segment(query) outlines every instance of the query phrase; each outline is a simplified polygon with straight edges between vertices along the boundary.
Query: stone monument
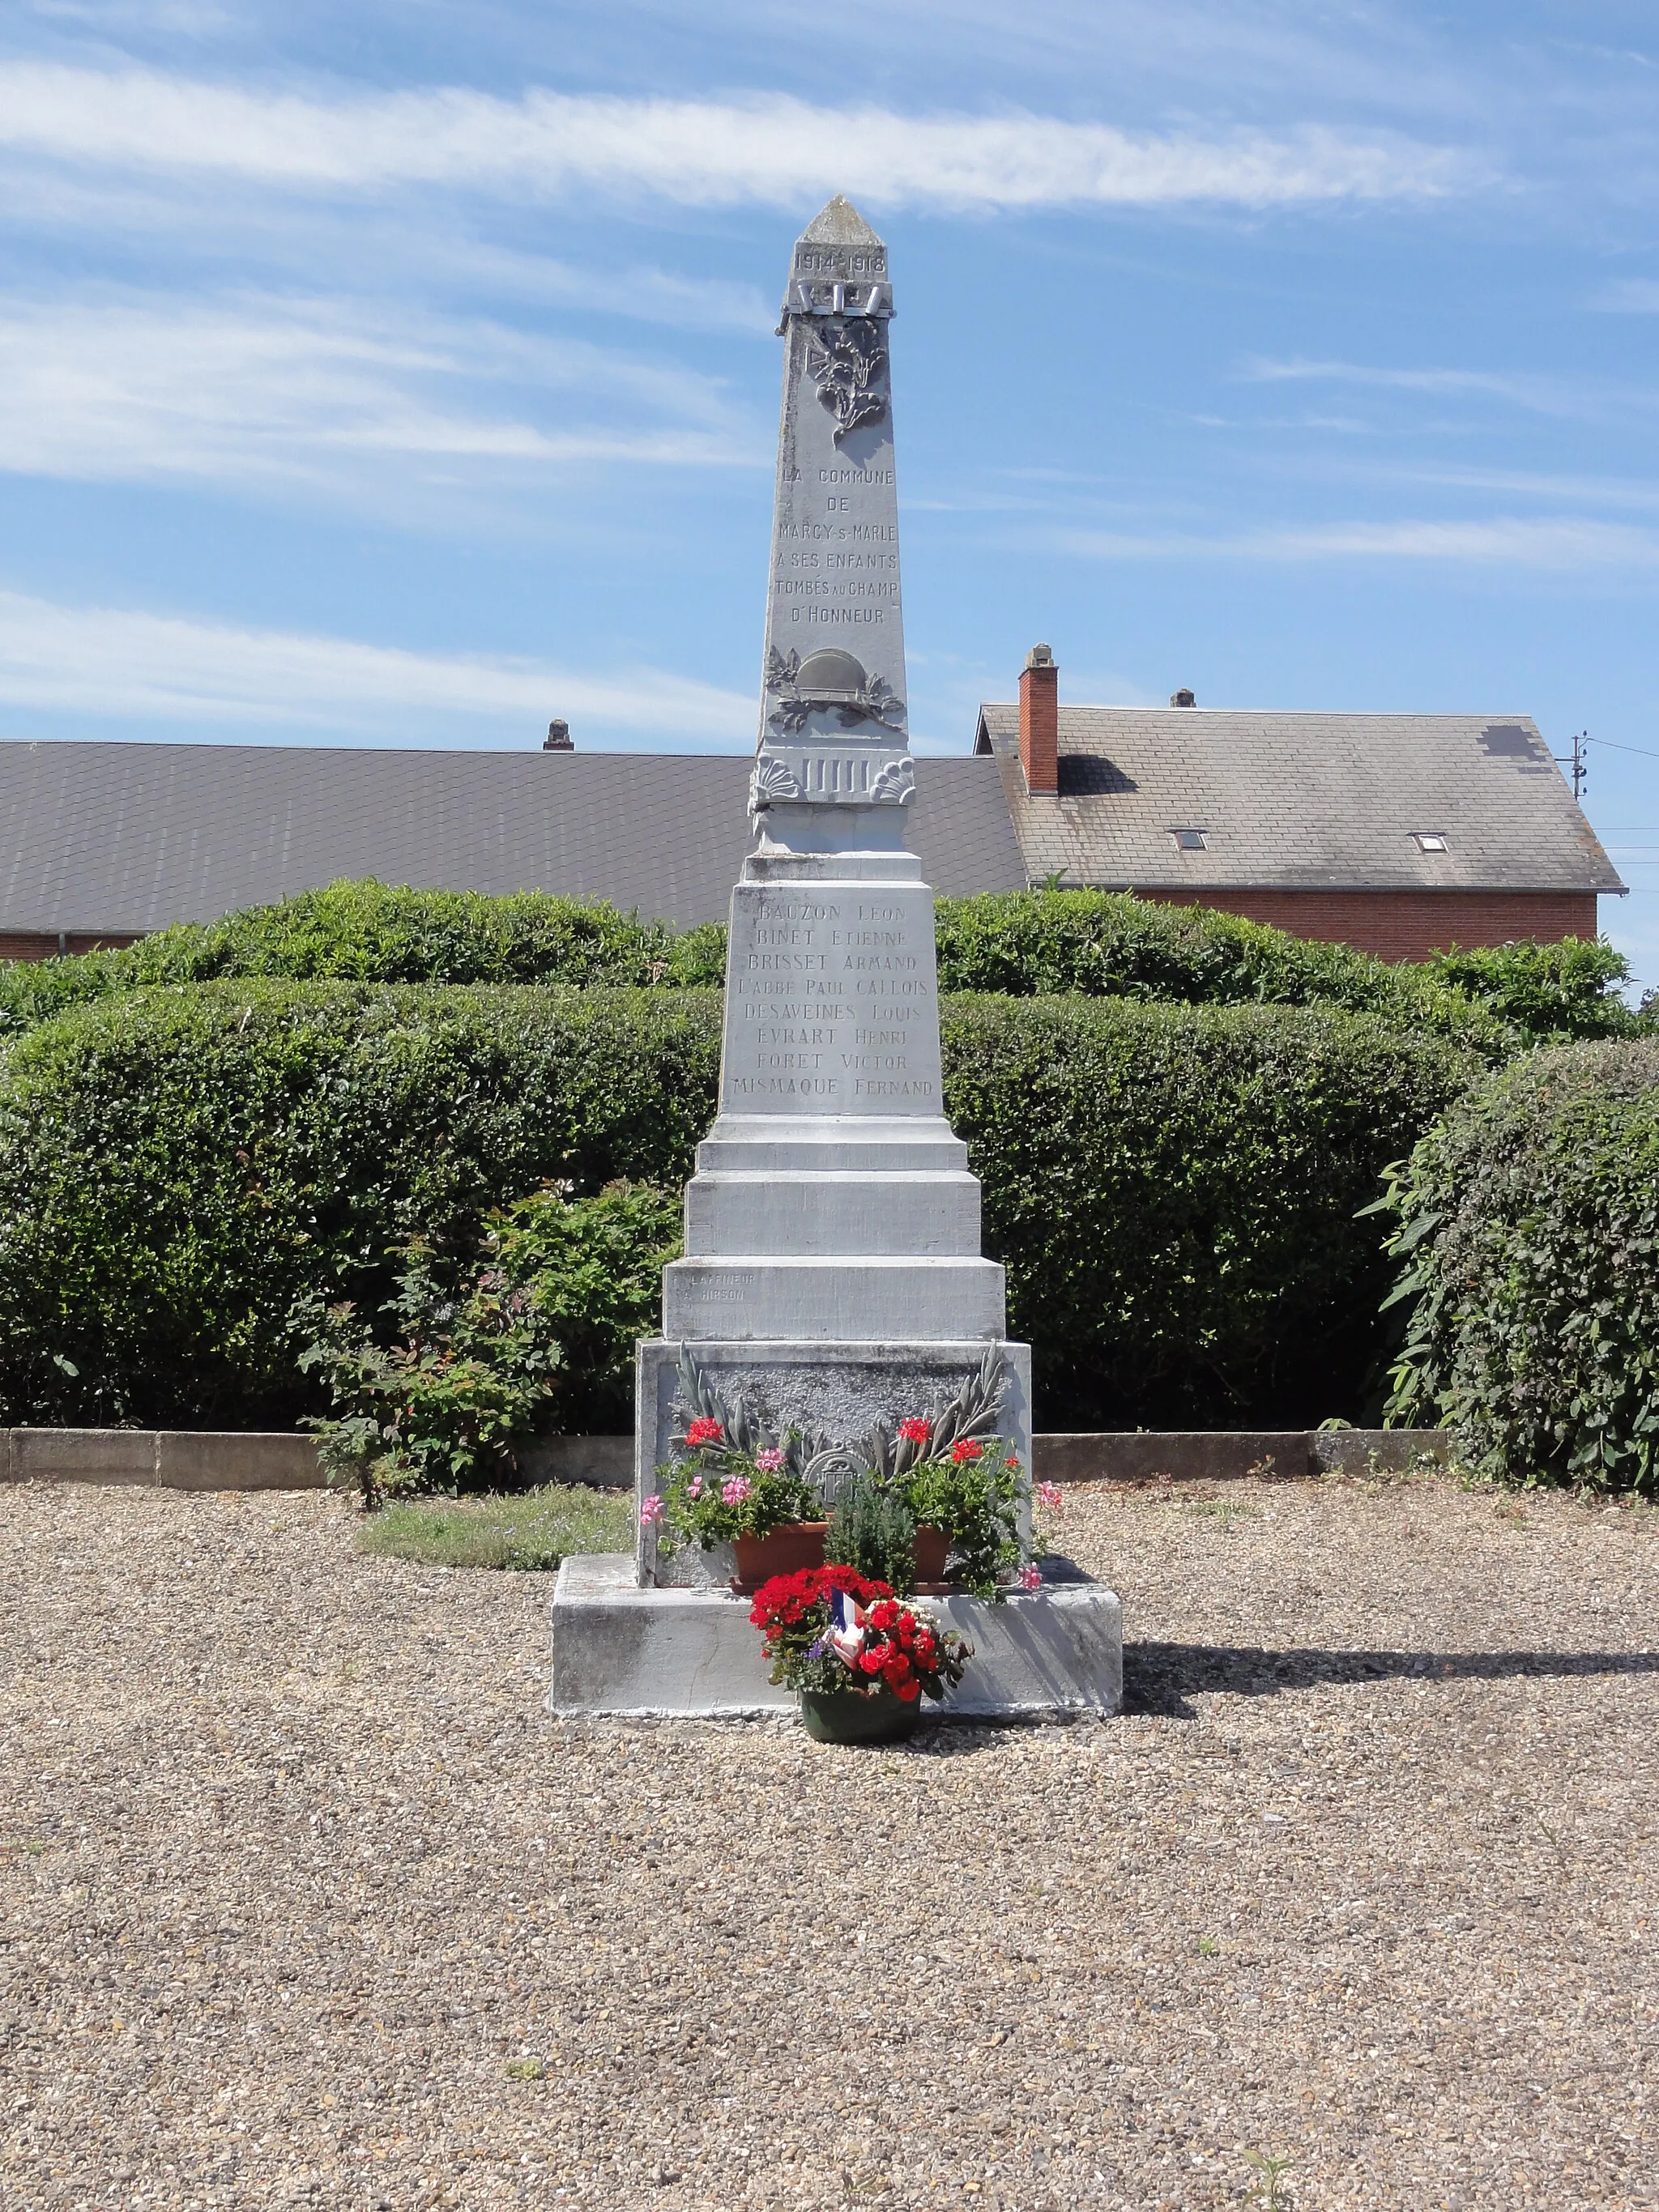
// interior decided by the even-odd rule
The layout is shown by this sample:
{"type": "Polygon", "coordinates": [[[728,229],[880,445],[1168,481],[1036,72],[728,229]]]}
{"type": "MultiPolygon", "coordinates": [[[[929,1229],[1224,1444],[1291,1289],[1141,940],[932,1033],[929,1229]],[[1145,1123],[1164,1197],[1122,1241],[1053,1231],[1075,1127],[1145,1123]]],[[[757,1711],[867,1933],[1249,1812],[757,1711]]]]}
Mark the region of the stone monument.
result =
{"type": "MultiPolygon", "coordinates": [[[[757,840],[732,898],[719,1113],[686,1191],[685,1256],[664,1271],[663,1335],[638,1346],[635,1476],[641,1501],[653,1493],[687,1407],[746,1405],[815,1440],[828,1461],[879,1425],[938,1409],[966,1389],[998,1395],[997,1431],[1030,1468],[1030,1348],[1005,1341],[1004,1270],[981,1255],[980,1188],[943,1112],[932,895],[903,837],[916,780],[908,737],[889,339],[893,300],[884,245],[848,203],[836,197],[797,241],[783,312],[784,380],[758,742],[749,800],[757,840]]],[[[555,1607],[555,1709],[715,1711],[788,1702],[766,1685],[744,1607],[729,1595],[730,1557],[665,1547],[643,1516],[635,1562],[567,1562],[555,1607]]],[[[1116,1599],[1086,1584],[1039,1617],[1036,1600],[999,1607],[950,1599],[975,1616],[977,1711],[1115,1708],[1121,1652],[1116,1599]],[[1024,1643],[1054,1645],[1024,1688],[986,1683],[985,1638],[1006,1640],[1018,1613],[1024,1643]]]]}
{"type": "MultiPolygon", "coordinates": [[[[721,1395],[747,1392],[781,1420],[848,1439],[954,1390],[1004,1336],[1004,1270],[981,1255],[980,1188],[943,1114],[932,896],[903,838],[915,777],[908,746],[888,333],[893,302],[884,244],[845,199],[834,199],[796,245],[783,316],[785,364],[758,744],[750,798],[757,843],[732,894],[719,1114],[686,1194],[686,1256],[665,1272],[663,1339],[641,1346],[638,1376],[639,1476],[644,1489],[667,1453],[682,1344],[721,1395]]],[[[1003,1432],[1029,1454],[1029,1352],[1006,1346],[1003,1432]]],[[[640,1565],[647,1581],[665,1575],[648,1528],[640,1565]]],[[[678,1554],[672,1575],[702,1566],[678,1554]]]]}

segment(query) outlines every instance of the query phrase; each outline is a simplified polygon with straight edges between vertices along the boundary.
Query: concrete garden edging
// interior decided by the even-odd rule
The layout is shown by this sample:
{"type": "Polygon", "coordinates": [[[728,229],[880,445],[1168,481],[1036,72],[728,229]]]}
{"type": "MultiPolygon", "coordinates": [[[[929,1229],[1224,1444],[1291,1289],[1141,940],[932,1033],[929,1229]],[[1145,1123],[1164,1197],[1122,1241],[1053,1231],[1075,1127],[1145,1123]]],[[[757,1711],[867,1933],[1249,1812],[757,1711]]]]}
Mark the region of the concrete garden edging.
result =
{"type": "MultiPolygon", "coordinates": [[[[1352,1429],[1315,1431],[1041,1432],[1033,1438],[1034,1477],[1063,1484],[1085,1481],[1156,1482],[1407,1471],[1425,1455],[1443,1465],[1452,1455],[1449,1435],[1441,1431],[1352,1429]]],[[[148,1486],[191,1491],[312,1490],[326,1486],[312,1437],[291,1432],[185,1431],[26,1427],[0,1431],[0,1481],[148,1486]]],[[[634,1438],[630,1436],[571,1436],[538,1439],[520,1454],[520,1473],[527,1482],[581,1484],[613,1490],[633,1487],[634,1438]]]]}

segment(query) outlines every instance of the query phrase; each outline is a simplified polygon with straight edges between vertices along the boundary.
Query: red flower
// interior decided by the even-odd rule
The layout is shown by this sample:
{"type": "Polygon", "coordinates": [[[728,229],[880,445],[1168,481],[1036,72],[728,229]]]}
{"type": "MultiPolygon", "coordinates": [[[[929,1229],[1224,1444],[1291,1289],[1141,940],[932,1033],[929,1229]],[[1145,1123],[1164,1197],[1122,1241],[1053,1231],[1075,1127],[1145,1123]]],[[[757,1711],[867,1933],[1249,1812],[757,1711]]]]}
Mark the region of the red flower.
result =
{"type": "Polygon", "coordinates": [[[951,1458],[954,1463],[959,1465],[976,1460],[983,1455],[983,1446],[979,1441],[969,1438],[957,1439],[951,1448],[951,1458]]]}
{"type": "Polygon", "coordinates": [[[921,1685],[912,1678],[894,1686],[896,1696],[903,1702],[914,1702],[921,1696],[921,1685]]]}
{"type": "Polygon", "coordinates": [[[898,1436],[901,1440],[918,1444],[925,1444],[929,1439],[931,1433],[931,1423],[927,1419],[911,1416],[899,1424],[898,1436]]]}
{"type": "Polygon", "coordinates": [[[858,1663],[862,1671],[868,1674],[873,1675],[883,1671],[885,1662],[884,1655],[878,1648],[868,1648],[858,1654],[858,1663]]]}
{"type": "Polygon", "coordinates": [[[695,1419],[687,1428],[685,1441],[689,1446],[696,1447],[720,1441],[723,1434],[721,1422],[707,1416],[695,1419]]]}

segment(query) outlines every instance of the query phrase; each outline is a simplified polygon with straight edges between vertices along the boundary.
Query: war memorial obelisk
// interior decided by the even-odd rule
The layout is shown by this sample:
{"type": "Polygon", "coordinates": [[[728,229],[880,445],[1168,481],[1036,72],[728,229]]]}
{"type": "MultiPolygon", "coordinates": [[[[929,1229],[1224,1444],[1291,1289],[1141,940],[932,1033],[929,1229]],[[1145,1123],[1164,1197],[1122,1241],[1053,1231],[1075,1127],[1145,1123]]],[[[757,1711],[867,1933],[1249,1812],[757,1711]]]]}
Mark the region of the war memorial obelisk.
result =
{"type": "MultiPolygon", "coordinates": [[[[783,311],[784,374],[759,735],[749,802],[756,840],[732,899],[719,1112],[685,1194],[685,1256],[664,1270],[662,1336],[640,1344],[636,1372],[636,1483],[641,1504],[658,1488],[692,1375],[711,1404],[762,1407],[769,1425],[851,1449],[874,1425],[944,1406],[972,1378],[994,1376],[1002,1396],[997,1429],[1030,1466],[1030,1348],[1006,1341],[1004,1270],[981,1254],[980,1187],[943,1112],[933,900],[903,835],[916,778],[908,744],[889,345],[892,300],[884,245],[847,201],[836,197],[796,243],[783,311]]],[[[789,1705],[792,1697],[767,1685],[744,1601],[731,1595],[729,1564],[684,1546],[669,1553],[643,1515],[635,1559],[568,1559],[555,1592],[553,1711],[724,1713],[789,1705]]],[[[1110,1592],[1081,1583],[1000,1607],[951,1596],[943,1608],[978,1653],[957,1711],[1115,1711],[1121,1691],[1121,1607],[1110,1592]]]]}
{"type": "MultiPolygon", "coordinates": [[[[1004,1270],[981,1255],[980,1188],[943,1113],[932,895],[903,837],[916,780],[908,747],[889,342],[892,296],[884,244],[845,199],[834,199],[796,244],[783,313],[784,374],[758,744],[750,797],[757,841],[732,897],[720,1110],[686,1194],[686,1256],[665,1271],[663,1345],[641,1370],[641,1466],[664,1459],[678,1346],[684,1343],[718,1388],[749,1389],[780,1418],[845,1439],[953,1391],[1005,1333],[1004,1270]]],[[[1029,1354],[1010,1345],[1002,1430],[1029,1450],[1029,1354]]]]}

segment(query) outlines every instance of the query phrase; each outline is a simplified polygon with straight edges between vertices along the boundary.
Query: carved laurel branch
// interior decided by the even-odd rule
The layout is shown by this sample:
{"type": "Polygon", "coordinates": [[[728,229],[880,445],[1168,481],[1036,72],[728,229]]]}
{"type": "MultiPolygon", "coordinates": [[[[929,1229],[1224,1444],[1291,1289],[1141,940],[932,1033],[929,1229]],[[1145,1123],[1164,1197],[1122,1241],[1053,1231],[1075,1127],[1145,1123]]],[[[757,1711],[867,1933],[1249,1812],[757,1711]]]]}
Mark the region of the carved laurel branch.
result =
{"type": "Polygon", "coordinates": [[[821,404],[836,417],[834,441],[837,447],[854,428],[884,418],[889,405],[885,393],[874,388],[886,367],[886,337],[881,323],[861,319],[830,319],[807,329],[806,366],[821,404]]]}
{"type": "Polygon", "coordinates": [[[930,1434],[925,1445],[897,1435],[898,1421],[878,1422],[856,1440],[836,1440],[820,1429],[789,1431],[778,1424],[758,1395],[740,1389],[729,1398],[715,1388],[684,1342],[678,1356],[678,1389],[671,1411],[672,1443],[684,1448],[686,1428],[698,1417],[718,1419],[726,1443],[746,1455],[761,1448],[783,1450],[785,1471],[807,1481],[826,1508],[833,1508],[848,1480],[871,1472],[888,1480],[904,1475],[923,1459],[937,1457],[962,1439],[987,1440],[996,1434],[1012,1376],[1011,1365],[1000,1345],[988,1346],[978,1370],[966,1378],[953,1397],[941,1406],[936,1397],[929,1413],[930,1434]]]}

